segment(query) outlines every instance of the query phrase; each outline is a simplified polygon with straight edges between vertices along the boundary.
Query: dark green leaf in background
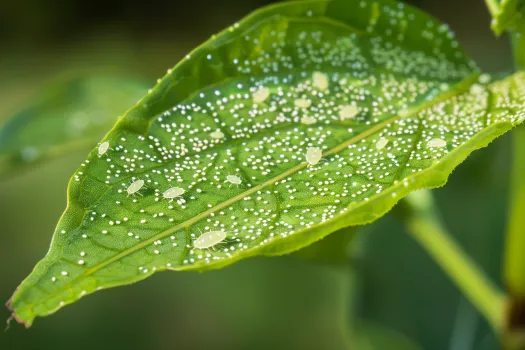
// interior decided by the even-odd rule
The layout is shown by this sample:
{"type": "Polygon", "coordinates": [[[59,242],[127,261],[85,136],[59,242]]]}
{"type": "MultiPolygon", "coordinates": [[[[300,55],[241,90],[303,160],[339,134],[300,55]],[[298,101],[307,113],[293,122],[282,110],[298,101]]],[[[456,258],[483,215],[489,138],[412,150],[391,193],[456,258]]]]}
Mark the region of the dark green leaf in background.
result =
{"type": "Polygon", "coordinates": [[[137,102],[147,90],[148,86],[145,82],[137,79],[107,76],[86,76],[72,79],[49,86],[38,100],[15,114],[0,127],[0,177],[37,162],[50,159],[71,152],[80,147],[92,147],[98,142],[117,120],[117,116],[123,114],[129,106],[137,102]]]}
{"type": "Polygon", "coordinates": [[[525,77],[521,73],[494,84],[467,58],[447,27],[415,9],[390,1],[317,1],[288,2],[260,10],[192,52],[160,81],[158,85],[118,122],[98,148],[94,149],[70,181],[68,207],[58,224],[49,253],[17,290],[9,304],[17,320],[30,326],[36,316],[44,316],[97,290],[139,281],[160,270],[202,270],[221,267],[250,256],[286,254],[304,247],[343,227],[367,224],[384,215],[401,197],[419,188],[443,186],[454,167],[475,151],[524,120],[525,77]]]}
{"type": "Polygon", "coordinates": [[[356,336],[352,343],[352,349],[363,350],[420,350],[424,349],[411,339],[396,331],[369,323],[362,323],[357,326],[355,332],[356,336]]]}
{"type": "Polygon", "coordinates": [[[295,257],[320,264],[339,265],[343,266],[348,264],[349,258],[352,254],[351,247],[351,243],[356,235],[357,227],[346,227],[330,234],[322,239],[294,253],[295,257]]]}

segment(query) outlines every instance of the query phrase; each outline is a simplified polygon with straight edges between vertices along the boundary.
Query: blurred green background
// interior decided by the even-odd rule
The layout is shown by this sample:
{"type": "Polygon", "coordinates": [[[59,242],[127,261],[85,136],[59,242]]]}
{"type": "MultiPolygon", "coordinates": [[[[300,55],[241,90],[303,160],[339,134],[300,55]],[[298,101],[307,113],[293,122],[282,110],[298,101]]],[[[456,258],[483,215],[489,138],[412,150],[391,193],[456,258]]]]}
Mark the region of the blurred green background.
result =
{"type": "MultiPolygon", "coordinates": [[[[488,350],[498,349],[486,323],[422,249],[404,233],[402,225],[390,214],[362,231],[355,243],[355,259],[346,266],[338,267],[318,265],[292,257],[264,258],[246,260],[219,271],[205,273],[161,273],[135,285],[97,293],[44,319],[37,319],[30,331],[12,323],[10,331],[0,334],[0,349],[115,349],[348,349],[371,349],[488,350]]],[[[0,0],[0,123],[25,105],[57,77],[81,71],[95,74],[118,74],[150,81],[151,85],[192,48],[254,9],[271,2],[263,0],[213,0],[135,2],[120,0],[73,1],[69,0],[0,0]]],[[[67,181],[91,147],[0,181],[0,299],[6,301],[20,282],[46,253],[54,227],[65,206],[67,181]]],[[[447,187],[435,191],[446,224],[465,249],[496,283],[500,283],[501,257],[506,210],[506,197],[510,147],[508,136],[497,140],[489,148],[474,154],[453,174],[447,187]]],[[[462,44],[483,69],[490,72],[508,72],[513,68],[507,38],[495,39],[489,29],[490,19],[482,0],[412,0],[412,4],[428,11],[451,26],[462,44]]],[[[2,310],[0,318],[8,319],[8,310],[2,310]]]]}

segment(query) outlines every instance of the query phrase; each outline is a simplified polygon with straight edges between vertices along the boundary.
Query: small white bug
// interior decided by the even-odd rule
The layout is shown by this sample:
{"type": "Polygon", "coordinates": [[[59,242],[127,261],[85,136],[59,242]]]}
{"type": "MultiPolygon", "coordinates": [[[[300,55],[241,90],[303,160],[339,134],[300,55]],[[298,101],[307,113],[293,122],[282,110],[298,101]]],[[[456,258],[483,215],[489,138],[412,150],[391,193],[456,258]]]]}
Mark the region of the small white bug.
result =
{"type": "Polygon", "coordinates": [[[481,74],[479,77],[478,81],[482,84],[486,84],[490,82],[491,78],[492,77],[488,74],[481,74]]]}
{"type": "Polygon", "coordinates": [[[270,95],[270,91],[268,88],[262,87],[255,91],[252,96],[253,100],[253,102],[257,104],[260,103],[264,102],[270,95]]]}
{"type": "Polygon", "coordinates": [[[485,90],[482,85],[478,84],[473,84],[470,88],[470,93],[475,94],[480,94],[484,92],[485,90]]]}
{"type": "Polygon", "coordinates": [[[314,72],[312,76],[312,80],[313,86],[319,90],[323,91],[327,89],[329,86],[329,81],[327,75],[321,72],[314,72]]]}
{"type": "Polygon", "coordinates": [[[299,108],[307,108],[311,106],[311,101],[307,99],[301,98],[294,100],[294,105],[299,108]]]}
{"type": "Polygon", "coordinates": [[[341,110],[339,112],[340,120],[352,119],[353,118],[360,113],[357,107],[353,105],[344,105],[346,106],[342,106],[341,110]]]}
{"type": "Polygon", "coordinates": [[[211,138],[216,139],[221,139],[225,137],[224,133],[219,130],[217,130],[215,131],[210,134],[211,138]]]}
{"type": "Polygon", "coordinates": [[[316,123],[316,119],[313,117],[307,116],[303,116],[301,119],[301,123],[306,125],[310,125],[316,123]]]}
{"type": "Polygon", "coordinates": [[[227,175],[225,183],[226,182],[228,182],[233,185],[240,185],[242,182],[241,178],[235,175],[227,175]]]}
{"type": "Polygon", "coordinates": [[[382,137],[376,142],[376,144],[375,145],[378,151],[382,149],[387,145],[389,141],[386,138],[382,137]]]}
{"type": "Polygon", "coordinates": [[[173,187],[163,192],[163,198],[168,199],[170,199],[170,203],[171,202],[176,198],[181,197],[185,192],[185,190],[181,188],[177,187],[173,187]]]}
{"type": "Polygon", "coordinates": [[[220,243],[226,239],[227,235],[226,231],[210,231],[202,234],[196,239],[193,243],[194,248],[201,249],[207,249],[212,247],[220,243]]]}
{"type": "Polygon", "coordinates": [[[428,140],[427,146],[431,148],[441,148],[446,146],[447,144],[448,143],[444,140],[439,138],[434,138],[429,141],[428,140]]]}
{"type": "Polygon", "coordinates": [[[306,160],[308,164],[308,166],[313,166],[317,165],[322,158],[322,150],[318,147],[310,147],[307,149],[306,156],[306,160]]]}
{"type": "Polygon", "coordinates": [[[130,184],[126,190],[128,194],[128,196],[137,193],[144,185],[144,180],[141,180],[139,179],[130,184]]]}
{"type": "Polygon", "coordinates": [[[98,157],[102,157],[109,149],[110,145],[108,141],[104,141],[106,142],[101,143],[98,148],[98,157]]]}

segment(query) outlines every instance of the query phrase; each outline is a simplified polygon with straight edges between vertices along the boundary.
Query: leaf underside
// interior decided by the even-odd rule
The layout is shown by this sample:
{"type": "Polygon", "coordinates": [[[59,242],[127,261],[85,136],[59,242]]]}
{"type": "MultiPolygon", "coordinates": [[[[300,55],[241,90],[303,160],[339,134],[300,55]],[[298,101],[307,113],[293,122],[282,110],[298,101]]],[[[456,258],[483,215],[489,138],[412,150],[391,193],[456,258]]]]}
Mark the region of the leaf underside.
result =
{"type": "Polygon", "coordinates": [[[74,149],[92,148],[117,120],[116,116],[123,113],[147,91],[147,85],[140,80],[111,76],[79,76],[47,87],[44,94],[36,101],[16,113],[0,127],[0,177],[14,173],[30,165],[55,158],[74,149]]]}
{"type": "Polygon", "coordinates": [[[104,140],[111,147],[103,155],[95,148],[70,181],[68,207],[59,222],[49,252],[17,290],[8,304],[17,320],[29,326],[36,316],[44,316],[97,290],[137,282],[161,270],[202,270],[221,267],[248,256],[285,254],[307,246],[340,228],[370,223],[385,214],[400,199],[413,190],[442,186],[453,169],[472,151],[482,147],[523,120],[524,78],[521,74],[490,84],[460,49],[449,29],[415,9],[385,0],[373,2],[336,0],[289,2],[258,11],[199,47],[165,76],[160,83],[119,121],[104,140]],[[213,232],[225,233],[225,238],[204,250],[199,236],[213,232]],[[186,191],[179,198],[165,199],[163,193],[174,186],[186,191]],[[305,159],[311,147],[321,148],[323,160],[312,157],[305,159]]]}

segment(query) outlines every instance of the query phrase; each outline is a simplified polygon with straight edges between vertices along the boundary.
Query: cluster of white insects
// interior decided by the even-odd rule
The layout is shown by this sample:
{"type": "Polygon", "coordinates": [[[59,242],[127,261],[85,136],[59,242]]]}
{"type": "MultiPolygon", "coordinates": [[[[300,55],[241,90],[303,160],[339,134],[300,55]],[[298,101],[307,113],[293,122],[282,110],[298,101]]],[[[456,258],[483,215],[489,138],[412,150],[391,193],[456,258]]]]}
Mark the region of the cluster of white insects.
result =
{"type": "MultiPolygon", "coordinates": [[[[217,91],[200,94],[201,99],[209,94],[217,96],[216,104],[207,102],[203,105],[196,104],[180,105],[159,117],[155,137],[139,140],[154,147],[164,157],[161,163],[181,158],[186,154],[210,151],[231,139],[244,138],[249,134],[253,137],[271,127],[286,123],[291,123],[290,129],[297,125],[301,125],[314,132],[303,144],[302,153],[300,147],[290,152],[286,150],[295,132],[287,132],[279,142],[274,138],[276,148],[282,152],[275,152],[264,146],[251,146],[246,141],[240,144],[247,155],[252,151],[273,153],[265,156],[267,166],[279,168],[286,164],[287,168],[297,163],[306,165],[306,169],[298,172],[306,175],[313,180],[323,162],[323,151],[350,139],[356,135],[350,127],[340,131],[342,123],[349,123],[348,126],[363,124],[370,127],[381,122],[380,117],[385,111],[379,106],[384,97],[370,95],[362,85],[357,89],[353,88],[351,75],[338,79],[325,73],[315,71],[309,76],[300,79],[296,89],[292,88],[283,97],[283,89],[256,83],[249,94],[234,93],[228,97],[217,91]],[[265,116],[268,110],[276,110],[279,105],[284,106],[280,115],[276,113],[276,118],[267,125],[260,123],[260,129],[244,129],[243,125],[249,125],[253,119],[265,116]],[[335,106],[324,97],[315,96],[320,92],[327,93],[330,89],[343,92],[340,104],[335,106]],[[251,116],[247,118],[238,113],[231,113],[232,119],[218,124],[220,111],[227,108],[232,112],[251,109],[251,116]],[[376,108],[361,107],[353,102],[368,97],[376,108]],[[200,121],[200,129],[191,124],[192,120],[200,121]],[[224,127],[235,124],[226,131],[232,136],[226,137],[224,127]],[[282,155],[287,153],[291,155],[281,161],[282,155]],[[236,103],[237,97],[248,102],[236,103]],[[170,142],[171,148],[166,148],[166,141],[170,142]],[[295,163],[289,163],[288,159],[296,159],[295,163]],[[334,143],[328,141],[334,136],[334,143]],[[292,97],[296,94],[301,94],[296,98],[292,97]],[[296,157],[294,153],[303,154],[296,157]],[[190,130],[190,138],[186,135],[190,130]],[[319,112],[327,113],[328,117],[319,112]],[[287,118],[285,111],[290,114],[287,118]],[[311,113],[315,109],[318,113],[311,113]]],[[[244,241],[239,235],[242,231],[235,227],[230,233],[224,228],[218,230],[210,228],[196,236],[192,233],[193,241],[189,246],[191,255],[194,249],[207,251],[221,245],[229,235],[237,242],[244,241]]],[[[134,202],[141,203],[145,200],[135,198],[151,183],[158,186],[158,180],[153,181],[153,175],[160,175],[154,172],[135,179],[126,185],[124,194],[134,202]]],[[[405,143],[389,135],[397,135],[400,124],[393,122],[391,126],[385,125],[385,129],[391,128],[390,132],[382,130],[381,136],[370,141],[375,152],[383,152],[390,144],[400,146],[405,143]]],[[[375,193],[371,186],[373,175],[364,184],[361,178],[345,186],[343,193],[336,197],[354,198],[358,195],[375,193]]],[[[226,174],[222,180],[218,177],[216,183],[216,189],[223,188],[222,183],[244,189],[256,182],[267,180],[264,176],[250,176],[246,185],[238,174],[226,174]]],[[[121,157],[120,162],[124,160],[119,173],[134,173],[134,167],[139,160],[147,159],[154,162],[158,159],[153,155],[139,151],[141,156],[121,157]],[[127,170],[126,164],[131,165],[127,170]]],[[[114,159],[107,152],[126,153],[127,149],[123,140],[110,149],[110,141],[101,142],[97,150],[97,156],[102,160],[114,159]]],[[[168,200],[169,208],[174,209],[172,202],[183,198],[187,193],[188,188],[172,186],[158,192],[162,198],[168,200]]],[[[341,211],[341,205],[329,205],[323,214],[313,221],[302,224],[307,226],[331,218],[341,211]]],[[[447,142],[442,138],[434,137],[427,140],[427,148],[446,148],[447,142]]],[[[168,181],[175,180],[185,182],[180,173],[185,167],[179,167],[180,170],[172,171],[163,178],[168,181]]],[[[285,236],[291,233],[297,228],[297,223],[291,226],[283,222],[279,225],[285,230],[280,235],[285,236]]],[[[223,257],[209,252],[195,257],[209,261],[223,257]]],[[[390,98],[402,98],[406,101],[409,91],[399,88],[398,94],[393,94],[390,98]]],[[[338,155],[331,160],[340,168],[348,162],[338,155]]],[[[349,144],[347,159],[352,162],[356,144],[349,144]]],[[[293,200],[298,189],[286,185],[286,192],[291,193],[288,199],[293,200]]],[[[312,194],[322,194],[325,190],[309,185],[312,194]]],[[[356,168],[354,177],[366,177],[366,167],[362,172],[356,168]]],[[[265,166],[259,166],[260,173],[272,173],[265,166]]],[[[357,162],[352,167],[360,164],[366,158],[358,155],[357,162]]],[[[217,157],[218,153],[210,153],[214,156],[207,160],[208,165],[217,157]]],[[[245,239],[261,237],[260,229],[255,236],[247,235],[245,239]]],[[[304,220],[304,213],[296,215],[296,219],[304,220]]],[[[244,242],[238,245],[241,250],[248,247],[244,242]]],[[[221,166],[223,173],[232,168],[221,166]]],[[[136,238],[140,236],[130,232],[128,236],[136,238]]],[[[195,187],[199,182],[193,181],[189,187],[195,187]]],[[[196,258],[189,258],[185,263],[191,263],[196,258]]],[[[117,180],[116,174],[106,177],[117,180]]],[[[154,241],[157,246],[162,244],[162,240],[154,241]]],[[[155,248],[154,253],[159,256],[160,250],[155,248]]],[[[142,273],[146,273],[151,270],[141,268],[142,273]]],[[[374,153],[365,157],[375,157],[378,154],[374,153]]],[[[233,161],[236,157],[231,154],[229,160],[233,161]]],[[[344,203],[339,198],[334,204],[344,203]]],[[[225,250],[229,256],[232,247],[225,250]]],[[[288,204],[287,212],[294,207],[288,204]]],[[[206,180],[203,170],[201,180],[206,180]]],[[[149,221],[144,219],[139,222],[144,224],[149,221]]],[[[267,237],[262,243],[266,243],[271,239],[267,237]]],[[[243,90],[245,85],[235,87],[243,90]]],[[[273,185],[280,185],[279,181],[275,181],[273,185]]],[[[394,159],[391,166],[398,164],[394,159]]],[[[227,156],[223,163],[229,163],[227,156]]],[[[198,201],[198,196],[190,198],[198,201]]],[[[158,218],[165,215],[157,213],[158,218]]],[[[350,173],[344,177],[353,177],[350,173]]],[[[299,134],[306,135],[303,130],[299,134]]],[[[103,230],[105,234],[111,230],[103,230]]],[[[231,88],[225,87],[225,92],[231,88]]],[[[410,146],[405,152],[410,151],[410,146]]]]}
{"type": "MultiPolygon", "coordinates": [[[[183,102],[164,112],[152,123],[147,136],[123,133],[108,139],[98,146],[94,159],[87,160],[75,176],[76,181],[84,181],[86,172],[109,188],[108,193],[84,220],[81,237],[95,242],[96,246],[130,253],[121,260],[132,265],[140,252],[143,263],[137,270],[143,275],[161,268],[170,268],[202,262],[207,263],[226,258],[237,252],[267,244],[277,237],[287,237],[300,229],[323,223],[345,212],[352,203],[363,202],[399,183],[408,186],[409,176],[424,170],[439,161],[451,150],[467,141],[487,124],[510,118],[508,113],[486,119],[486,88],[474,89],[453,101],[459,106],[454,117],[448,116],[446,101],[427,110],[401,118],[398,113],[431,89],[448,89],[448,81],[466,76],[468,63],[435,65],[435,58],[418,53],[402,52],[380,38],[372,38],[369,56],[364,54],[355,34],[325,41],[321,31],[305,31],[294,38],[296,56],[307,66],[327,66],[339,69],[339,73],[304,68],[300,73],[293,73],[292,58],[283,54],[282,33],[275,31],[274,51],[263,53],[260,60],[235,60],[236,69],[249,77],[203,90],[195,98],[183,102]],[[377,60],[374,64],[384,68],[381,72],[375,71],[366,59],[370,56],[377,60]],[[266,78],[248,78],[256,71],[266,78]],[[137,241],[146,243],[136,252],[137,241]],[[184,223],[195,218],[191,225],[184,223]]],[[[78,263],[83,269],[98,262],[88,261],[82,239],[71,243],[81,251],[78,263]]],[[[442,36],[446,42],[454,42],[431,23],[423,35],[442,36]]],[[[245,38],[257,45],[256,34],[245,38]]],[[[392,13],[401,14],[403,9],[394,9],[392,13]]],[[[61,275],[66,277],[72,274],[64,270],[61,275]]],[[[215,59],[211,52],[206,59],[215,59]]]]}

